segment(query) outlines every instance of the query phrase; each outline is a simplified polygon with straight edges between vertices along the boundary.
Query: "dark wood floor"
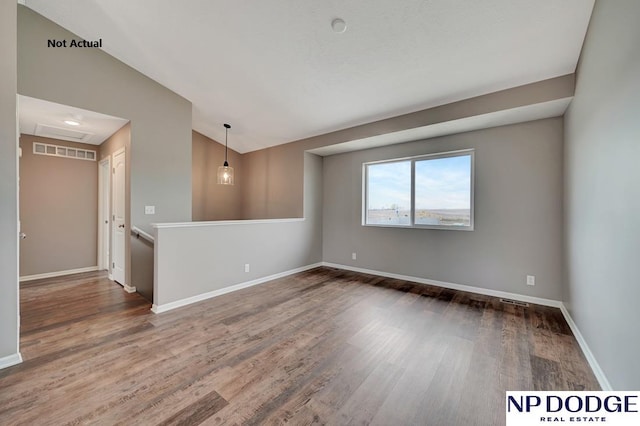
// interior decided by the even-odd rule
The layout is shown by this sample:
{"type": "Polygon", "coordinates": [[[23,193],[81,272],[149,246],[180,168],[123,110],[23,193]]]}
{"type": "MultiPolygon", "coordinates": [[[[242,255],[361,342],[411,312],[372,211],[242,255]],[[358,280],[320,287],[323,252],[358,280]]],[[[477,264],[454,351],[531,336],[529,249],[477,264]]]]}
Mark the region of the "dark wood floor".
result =
{"type": "Polygon", "coordinates": [[[260,424],[504,425],[504,390],[591,390],[599,387],[559,310],[538,306],[526,308],[503,304],[493,298],[327,268],[320,268],[158,315],[151,314],[148,302],[97,273],[25,283],[21,288],[21,350],[25,363],[0,371],[0,425],[47,424],[197,425],[260,424]]]}

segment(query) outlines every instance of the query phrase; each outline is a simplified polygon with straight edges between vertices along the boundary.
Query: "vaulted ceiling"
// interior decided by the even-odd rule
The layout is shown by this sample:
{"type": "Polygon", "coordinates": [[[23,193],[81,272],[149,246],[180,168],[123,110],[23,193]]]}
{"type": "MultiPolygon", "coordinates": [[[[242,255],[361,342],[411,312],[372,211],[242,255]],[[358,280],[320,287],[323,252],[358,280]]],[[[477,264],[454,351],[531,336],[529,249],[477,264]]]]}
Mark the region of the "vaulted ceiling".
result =
{"type": "Polygon", "coordinates": [[[305,138],[574,72],[595,0],[367,0],[263,0],[250,2],[234,0],[23,0],[24,4],[87,40],[103,39],[103,50],[184,97],[193,103],[193,129],[214,139],[224,140],[223,122],[231,123],[230,146],[242,153],[305,138]],[[335,32],[330,24],[338,17],[346,21],[346,32],[335,32]]]}

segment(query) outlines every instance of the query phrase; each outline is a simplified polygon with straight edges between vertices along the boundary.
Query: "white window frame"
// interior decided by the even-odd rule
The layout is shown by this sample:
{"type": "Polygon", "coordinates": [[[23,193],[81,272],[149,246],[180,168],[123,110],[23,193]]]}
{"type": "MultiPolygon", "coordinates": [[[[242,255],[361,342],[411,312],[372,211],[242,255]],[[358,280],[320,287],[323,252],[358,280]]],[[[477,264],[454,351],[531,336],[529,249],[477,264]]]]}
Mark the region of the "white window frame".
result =
{"type": "Polygon", "coordinates": [[[41,155],[66,158],[79,160],[92,161],[97,161],[97,151],[78,148],[72,146],[56,145],[35,141],[33,144],[33,155],[41,155]],[[69,151],[73,151],[75,155],[68,155],[69,151]],[[48,152],[50,147],[54,152],[48,152]],[[38,147],[42,149],[42,151],[38,151],[38,147]],[[79,156],[81,152],[83,156],[79,156]]]}
{"type": "Polygon", "coordinates": [[[444,152],[408,157],[375,161],[363,163],[362,206],[362,226],[373,227],[406,228],[445,230],[474,231],[475,179],[475,149],[460,150],[444,152]],[[471,163],[470,178],[470,226],[435,225],[415,224],[415,163],[422,160],[454,157],[458,156],[470,156],[471,163]],[[367,223],[368,200],[368,167],[372,165],[402,162],[411,162],[411,177],[410,212],[409,216],[410,222],[408,225],[396,224],[371,224],[367,223]]]}

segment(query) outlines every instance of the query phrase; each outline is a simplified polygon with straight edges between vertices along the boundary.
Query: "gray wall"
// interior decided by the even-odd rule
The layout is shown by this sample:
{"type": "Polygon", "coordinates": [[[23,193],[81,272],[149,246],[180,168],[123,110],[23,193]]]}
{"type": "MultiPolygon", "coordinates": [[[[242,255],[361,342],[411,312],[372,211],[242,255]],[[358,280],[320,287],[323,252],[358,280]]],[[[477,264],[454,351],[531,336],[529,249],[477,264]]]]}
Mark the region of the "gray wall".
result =
{"type": "Polygon", "coordinates": [[[273,147],[244,154],[243,159],[243,165],[249,172],[244,175],[242,191],[242,214],[244,219],[298,218],[303,216],[303,198],[304,152],[308,145],[303,142],[298,142],[273,147]]]}
{"type": "Polygon", "coordinates": [[[324,157],[323,251],[324,261],[357,267],[556,300],[561,300],[562,256],[562,118],[555,118],[442,137],[429,140],[324,157]],[[467,231],[380,228],[361,226],[362,206],[362,163],[372,161],[462,149],[475,148],[475,231],[467,231]],[[528,274],[537,276],[535,287],[525,285],[528,274]],[[357,260],[351,260],[351,252],[357,252],[357,260]]]}
{"type": "MultiPolygon", "coordinates": [[[[131,124],[127,123],[103,142],[99,147],[99,152],[98,157],[100,161],[110,156],[117,151],[125,147],[125,155],[129,156],[131,151],[130,145],[131,143],[131,124]]],[[[126,168],[126,173],[130,173],[130,166],[126,168]]]]}
{"type": "Polygon", "coordinates": [[[640,155],[640,27],[637,23],[640,12],[640,3],[636,0],[596,1],[577,73],[576,95],[566,115],[565,128],[566,291],[565,300],[571,315],[614,389],[638,390],[640,386],[640,368],[637,361],[640,356],[640,310],[637,305],[640,300],[640,222],[640,170],[638,163],[640,155]]]}
{"type": "MultiPolygon", "coordinates": [[[[18,6],[18,93],[24,95],[129,119],[131,123],[131,223],[148,232],[152,232],[150,223],[157,222],[191,221],[191,161],[191,103],[157,83],[98,49],[79,49],[47,48],[47,39],[68,39],[75,36],[71,33],[27,8],[18,6]],[[156,205],[156,215],[144,215],[144,205],[156,205]]],[[[136,269],[136,258],[131,258],[131,268],[136,269]]]]}
{"type": "Polygon", "coordinates": [[[16,100],[16,1],[2,1],[0,5],[0,61],[0,201],[0,260],[0,358],[16,354],[18,350],[18,304],[17,300],[18,284],[18,254],[17,231],[18,212],[17,189],[17,149],[16,100]]]}
{"type": "Polygon", "coordinates": [[[301,154],[304,161],[304,218],[291,221],[259,221],[251,223],[240,221],[228,223],[179,224],[175,225],[161,224],[156,232],[154,304],[161,309],[172,303],[249,281],[317,263],[322,261],[322,158],[309,153],[301,154]],[[247,263],[251,265],[251,272],[245,272],[243,266],[247,263]]]}
{"type": "Polygon", "coordinates": [[[22,230],[28,237],[20,243],[20,277],[96,266],[97,256],[98,171],[96,161],[91,161],[33,154],[33,141],[97,151],[98,146],[71,142],[23,134],[20,138],[20,145],[23,154],[20,160],[20,217],[22,230]]]}
{"type": "Polygon", "coordinates": [[[400,131],[493,113],[518,107],[569,98],[574,94],[574,74],[563,76],[484,95],[391,118],[316,136],[286,144],[244,154],[242,166],[251,171],[243,176],[242,195],[243,204],[242,209],[243,219],[280,218],[302,217],[303,185],[303,152],[309,150],[400,131]]]}
{"type": "Polygon", "coordinates": [[[234,186],[217,184],[217,170],[224,162],[225,149],[223,145],[193,130],[192,135],[192,217],[194,221],[235,220],[243,218],[241,209],[242,205],[241,195],[244,182],[243,176],[250,171],[243,165],[243,156],[231,149],[228,150],[228,157],[229,165],[234,168],[234,186]]]}
{"type": "Polygon", "coordinates": [[[128,241],[132,255],[137,261],[137,266],[132,272],[131,281],[131,285],[136,287],[136,291],[149,301],[153,301],[153,285],[154,263],[154,245],[143,238],[131,234],[128,241]]]}

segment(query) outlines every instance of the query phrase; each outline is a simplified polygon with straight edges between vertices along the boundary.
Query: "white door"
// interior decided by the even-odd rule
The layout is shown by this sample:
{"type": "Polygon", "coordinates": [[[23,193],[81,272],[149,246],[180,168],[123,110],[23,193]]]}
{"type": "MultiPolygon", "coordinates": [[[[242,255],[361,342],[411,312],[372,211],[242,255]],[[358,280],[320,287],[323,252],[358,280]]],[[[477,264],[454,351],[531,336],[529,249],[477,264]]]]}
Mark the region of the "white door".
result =
{"type": "Polygon", "coordinates": [[[115,152],[113,156],[112,191],[113,196],[112,205],[112,272],[113,280],[124,286],[128,283],[125,282],[125,238],[126,234],[125,213],[125,151],[124,148],[115,152]]]}
{"type": "Polygon", "coordinates": [[[99,206],[98,229],[98,266],[100,270],[109,270],[110,257],[109,252],[111,228],[110,200],[111,196],[110,191],[110,183],[111,167],[110,156],[99,162],[99,206]]]}

